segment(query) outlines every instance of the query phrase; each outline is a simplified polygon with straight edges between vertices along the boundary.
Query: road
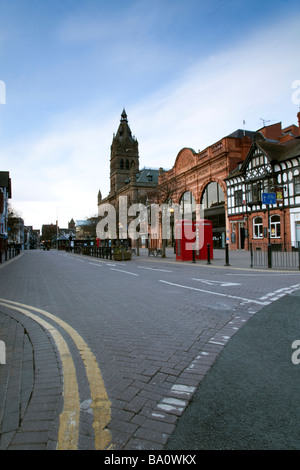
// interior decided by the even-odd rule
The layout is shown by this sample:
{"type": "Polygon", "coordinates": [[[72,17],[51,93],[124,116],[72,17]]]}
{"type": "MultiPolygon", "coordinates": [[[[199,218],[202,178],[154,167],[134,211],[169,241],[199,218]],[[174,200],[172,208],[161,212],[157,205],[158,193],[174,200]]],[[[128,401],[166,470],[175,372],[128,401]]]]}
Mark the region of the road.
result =
{"type": "MultiPolygon", "coordinates": [[[[29,336],[33,351],[34,369],[51,377],[51,383],[46,386],[57,391],[57,406],[51,438],[58,448],[132,450],[159,450],[164,448],[201,382],[225,346],[233,336],[256,312],[300,288],[299,273],[291,272],[280,273],[228,268],[219,269],[191,263],[187,264],[136,257],[132,262],[116,262],[55,251],[30,251],[23,254],[0,271],[0,312],[16,319],[30,332],[34,325],[39,328],[39,334],[35,331],[29,336]],[[52,352],[42,352],[36,341],[43,336],[51,342],[52,352]]],[[[23,428],[29,440],[30,433],[24,424],[23,428]]],[[[41,426],[42,417],[37,413],[37,419],[41,426]]],[[[22,417],[25,424],[26,412],[22,417]]],[[[18,443],[23,444],[20,435],[18,443]]],[[[37,379],[32,386],[37,387],[37,379]]]]}

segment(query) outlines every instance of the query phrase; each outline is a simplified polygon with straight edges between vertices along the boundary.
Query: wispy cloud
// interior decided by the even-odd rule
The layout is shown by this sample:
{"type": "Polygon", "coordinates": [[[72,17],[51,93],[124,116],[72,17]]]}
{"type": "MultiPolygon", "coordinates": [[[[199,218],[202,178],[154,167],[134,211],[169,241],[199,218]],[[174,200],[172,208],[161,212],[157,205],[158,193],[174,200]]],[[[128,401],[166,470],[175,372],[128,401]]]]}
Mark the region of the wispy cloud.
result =
{"type": "Polygon", "coordinates": [[[135,130],[142,144],[145,161],[152,160],[154,164],[160,162],[167,166],[173,163],[177,154],[184,145],[197,150],[207,146],[243,125],[244,118],[249,129],[257,129],[263,125],[260,117],[273,122],[282,120],[287,125],[291,124],[285,120],[296,119],[297,110],[291,99],[292,94],[291,85],[296,76],[300,76],[299,64],[295,57],[295,48],[290,46],[300,43],[299,16],[280,23],[261,31],[254,31],[253,36],[246,41],[242,41],[235,47],[198,62],[183,75],[181,81],[172,85],[169,90],[165,88],[138,105],[131,119],[136,122],[135,130]]]}
{"type": "MultiPolygon", "coordinates": [[[[105,76],[105,83],[112,82],[112,86],[106,90],[99,78],[99,91],[95,97],[87,89],[91,70],[85,71],[83,60],[82,73],[77,82],[82,81],[82,87],[78,89],[78,101],[63,111],[59,108],[53,109],[47,119],[48,127],[26,136],[0,149],[1,166],[11,170],[13,181],[13,204],[23,213],[26,223],[39,226],[43,223],[54,223],[58,212],[60,225],[66,225],[71,218],[79,219],[97,212],[97,195],[99,188],[105,197],[109,191],[109,164],[112,135],[117,129],[122,108],[126,107],[131,128],[139,142],[141,166],[146,166],[171,168],[179,151],[186,146],[196,150],[204,148],[243,125],[244,118],[248,129],[254,130],[261,127],[261,118],[273,121],[282,120],[287,126],[296,116],[298,109],[292,102],[292,82],[300,77],[296,46],[300,43],[299,14],[255,31],[229,48],[220,47],[219,51],[205,57],[200,53],[189,67],[182,67],[182,56],[170,47],[172,65],[162,66],[169,45],[158,47],[156,40],[150,44],[142,25],[137,22],[137,16],[116,17],[118,29],[109,15],[103,18],[97,17],[92,21],[88,16],[82,21],[74,17],[62,24],[58,36],[61,43],[68,47],[78,48],[80,59],[86,54],[78,45],[89,42],[93,45],[87,54],[97,57],[96,45],[102,44],[103,50],[98,53],[99,66],[105,76]],[[177,64],[176,74],[167,73],[158,85],[157,77],[177,64]],[[148,93],[142,93],[143,86],[138,82],[149,79],[148,93]],[[114,64],[114,71],[119,70],[119,76],[110,76],[109,63],[114,64]],[[102,64],[99,57],[112,55],[111,60],[102,64]],[[131,90],[125,88],[131,82],[131,90]],[[140,94],[134,92],[140,87],[140,94]]],[[[62,84],[59,97],[63,100],[64,88],[62,84]]],[[[154,10],[152,20],[157,17],[154,10]]]]}

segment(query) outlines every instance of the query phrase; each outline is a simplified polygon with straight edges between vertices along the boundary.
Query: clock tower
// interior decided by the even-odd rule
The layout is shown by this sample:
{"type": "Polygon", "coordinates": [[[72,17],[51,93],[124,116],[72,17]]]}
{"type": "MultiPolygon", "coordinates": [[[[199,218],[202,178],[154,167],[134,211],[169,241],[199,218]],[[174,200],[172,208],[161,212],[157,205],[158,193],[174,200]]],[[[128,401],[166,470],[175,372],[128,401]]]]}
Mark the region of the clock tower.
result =
{"type": "Polygon", "coordinates": [[[130,181],[130,176],[133,171],[138,172],[139,170],[139,161],[138,142],[132,134],[129,126],[125,110],[124,108],[121,117],[120,124],[117,133],[113,137],[111,148],[110,169],[110,194],[114,194],[130,181]]]}

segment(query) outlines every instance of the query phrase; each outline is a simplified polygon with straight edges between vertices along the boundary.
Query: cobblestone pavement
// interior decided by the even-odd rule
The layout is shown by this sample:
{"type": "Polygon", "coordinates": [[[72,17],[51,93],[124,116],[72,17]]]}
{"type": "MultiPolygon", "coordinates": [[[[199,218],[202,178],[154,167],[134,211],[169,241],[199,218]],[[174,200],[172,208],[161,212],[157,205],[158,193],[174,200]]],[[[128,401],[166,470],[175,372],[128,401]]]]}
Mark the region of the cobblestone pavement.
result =
{"type": "Polygon", "coordinates": [[[163,450],[175,429],[178,419],[185,411],[201,382],[233,335],[256,313],[264,307],[300,288],[298,271],[249,270],[249,253],[232,253],[229,267],[224,265],[223,252],[217,252],[211,266],[201,263],[177,263],[170,250],[166,259],[149,258],[143,249],[140,256],[122,263],[53,251],[26,252],[0,268],[0,339],[6,346],[6,364],[0,364],[0,449],[55,449],[65,445],[76,449],[144,450],[163,450]]]}

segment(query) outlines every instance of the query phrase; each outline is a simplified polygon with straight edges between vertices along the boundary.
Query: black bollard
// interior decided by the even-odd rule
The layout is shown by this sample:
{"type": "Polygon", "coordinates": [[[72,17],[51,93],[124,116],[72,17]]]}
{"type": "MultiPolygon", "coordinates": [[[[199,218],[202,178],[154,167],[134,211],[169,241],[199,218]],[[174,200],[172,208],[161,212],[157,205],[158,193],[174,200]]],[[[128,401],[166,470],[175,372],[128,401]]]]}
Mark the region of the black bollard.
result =
{"type": "Polygon", "coordinates": [[[229,245],[227,242],[225,245],[225,266],[230,266],[229,261],[229,245]]]}
{"type": "Polygon", "coordinates": [[[205,264],[211,264],[210,257],[210,244],[207,244],[207,263],[205,264]]]}

